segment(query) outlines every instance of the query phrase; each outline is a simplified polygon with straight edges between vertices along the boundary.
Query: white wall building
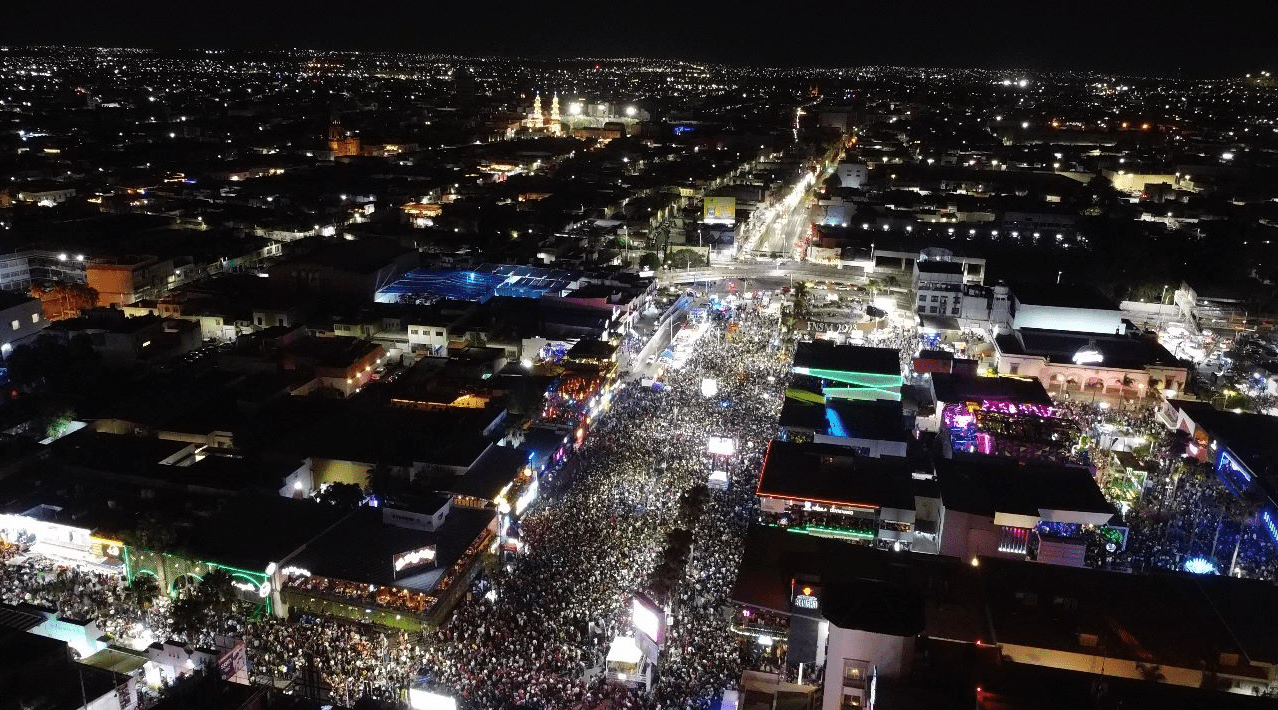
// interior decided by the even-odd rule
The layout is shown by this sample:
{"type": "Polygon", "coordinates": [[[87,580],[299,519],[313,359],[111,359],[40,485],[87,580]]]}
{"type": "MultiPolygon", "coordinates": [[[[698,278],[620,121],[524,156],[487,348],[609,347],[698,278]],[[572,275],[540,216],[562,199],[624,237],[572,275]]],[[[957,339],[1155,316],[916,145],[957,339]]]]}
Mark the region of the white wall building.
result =
{"type": "Polygon", "coordinates": [[[868,168],[864,163],[842,162],[837,167],[835,173],[838,177],[842,187],[849,188],[862,188],[868,179],[868,168]]]}
{"type": "Polygon", "coordinates": [[[48,322],[44,317],[41,301],[22,294],[14,293],[0,293],[0,356],[7,358],[13,347],[35,336],[47,326],[48,322]]]}

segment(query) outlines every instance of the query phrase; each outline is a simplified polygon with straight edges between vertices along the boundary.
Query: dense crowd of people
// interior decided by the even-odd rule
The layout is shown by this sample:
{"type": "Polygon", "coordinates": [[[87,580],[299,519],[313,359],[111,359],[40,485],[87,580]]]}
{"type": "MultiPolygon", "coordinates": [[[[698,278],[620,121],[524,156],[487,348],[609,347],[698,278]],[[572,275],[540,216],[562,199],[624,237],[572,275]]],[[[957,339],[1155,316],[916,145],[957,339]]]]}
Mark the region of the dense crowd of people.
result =
{"type": "Polygon", "coordinates": [[[773,436],[791,355],[776,337],[775,320],[751,305],[738,313],[717,309],[708,316],[714,323],[684,368],[667,373],[666,386],[655,390],[630,381],[619,386],[610,411],[599,420],[569,468],[549,474],[540,501],[519,521],[526,553],[478,582],[467,599],[439,631],[420,636],[307,617],[292,621],[234,615],[188,635],[173,622],[172,603],[163,595],[143,611],[117,575],[84,571],[29,554],[0,565],[0,591],[5,602],[43,604],[71,616],[100,619],[114,639],[171,637],[198,647],[212,647],[217,633],[243,636],[254,679],[263,682],[294,681],[296,691],[350,703],[362,694],[400,699],[411,681],[424,679],[458,695],[464,705],[490,708],[513,702],[543,708],[587,706],[705,708],[739,677],[740,645],[719,612],[734,582],[742,538],[755,513],[754,485],[767,441],[773,436]],[[662,599],[673,619],[650,694],[604,682],[605,660],[614,637],[634,635],[629,616],[632,595],[650,590],[665,534],[681,524],[694,533],[691,559],[662,599]],[[710,472],[707,439],[711,433],[737,441],[728,489],[714,491],[697,520],[680,520],[679,496],[705,482],[710,472]],[[720,392],[705,398],[699,386],[703,378],[717,379],[720,392]]]}
{"type": "MultiPolygon", "coordinates": [[[[735,687],[744,664],[770,669],[794,681],[782,655],[739,640],[722,613],[734,582],[746,529],[759,516],[754,491],[767,443],[775,435],[792,353],[777,332],[777,317],[748,302],[734,309],[717,304],[703,313],[710,324],[682,366],[667,370],[663,386],[645,387],[638,380],[624,381],[573,457],[542,475],[541,496],[517,520],[523,552],[476,579],[464,600],[440,628],[417,634],[304,615],[290,621],[232,615],[188,636],[174,621],[170,599],[140,605],[117,575],[79,569],[7,545],[0,549],[0,601],[48,606],[68,616],[95,620],[114,639],[137,643],[169,637],[210,648],[216,633],[243,637],[254,681],[292,686],[293,691],[349,705],[362,694],[402,702],[409,685],[423,682],[475,709],[524,705],[542,709],[607,707],[622,710],[689,710],[710,708],[725,689],[735,687]],[[634,636],[630,603],[635,593],[647,593],[668,609],[671,622],[648,692],[607,680],[607,656],[616,637],[634,636]],[[706,447],[711,435],[735,440],[727,488],[713,487],[693,517],[681,503],[688,492],[707,483],[712,459],[706,447]],[[672,579],[659,579],[669,533],[678,530],[691,532],[691,553],[672,579]],[[704,379],[714,379],[718,388],[702,389],[704,379]]],[[[1089,564],[1138,572],[1182,568],[1194,558],[1209,560],[1219,572],[1278,579],[1278,554],[1252,511],[1203,465],[1185,461],[1149,407],[1120,407],[1063,397],[1054,399],[1056,415],[1077,423],[1084,436],[1077,449],[1098,458],[1123,435],[1128,442],[1148,438],[1149,475],[1137,502],[1116,522],[1130,529],[1120,546],[1103,529],[1069,531],[1089,538],[1089,564]]],[[[912,328],[891,327],[870,338],[869,344],[901,349],[904,373],[918,348],[937,346],[912,328]]],[[[965,351],[980,343],[965,335],[965,351]]]]}
{"type": "Polygon", "coordinates": [[[730,339],[724,312],[685,366],[668,374],[666,387],[655,391],[630,382],[615,395],[612,408],[588,436],[570,478],[543,487],[543,501],[521,522],[526,554],[490,579],[492,588],[461,607],[422,654],[424,675],[478,708],[518,702],[540,708],[593,707],[610,700],[614,707],[705,708],[739,677],[740,647],[720,612],[735,578],[742,536],[754,514],[754,486],[765,445],[774,432],[789,355],[775,346],[772,322],[752,309],[740,314],[730,339]],[[632,594],[647,591],[666,533],[683,523],[695,533],[691,560],[667,599],[673,620],[650,695],[603,684],[604,665],[613,637],[633,635],[629,617],[632,594]],[[698,521],[679,521],[678,499],[683,492],[706,481],[709,473],[708,435],[733,437],[738,443],[728,489],[714,492],[698,521]],[[701,395],[701,379],[716,379],[720,389],[713,398],[701,395]]]}

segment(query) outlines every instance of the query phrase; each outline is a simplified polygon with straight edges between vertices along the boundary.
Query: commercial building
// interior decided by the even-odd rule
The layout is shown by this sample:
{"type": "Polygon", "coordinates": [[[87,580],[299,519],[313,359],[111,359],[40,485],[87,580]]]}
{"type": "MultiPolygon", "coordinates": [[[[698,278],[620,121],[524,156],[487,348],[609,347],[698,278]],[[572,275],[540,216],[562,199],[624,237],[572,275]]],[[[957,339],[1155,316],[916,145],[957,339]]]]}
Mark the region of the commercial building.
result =
{"type": "Polygon", "coordinates": [[[85,278],[87,285],[98,292],[98,305],[122,307],[144,299],[157,299],[181,282],[173,259],[162,259],[156,256],[138,255],[123,255],[118,257],[93,259],[85,266],[85,278]]]}
{"type": "Polygon", "coordinates": [[[1012,332],[1000,334],[994,340],[998,374],[1037,378],[1052,393],[1095,398],[1099,396],[1114,399],[1140,399],[1157,396],[1158,391],[1172,397],[1187,385],[1188,367],[1154,339],[1142,335],[1121,333],[1110,335],[1031,328],[1018,328],[1012,332]]]}
{"type": "Polygon", "coordinates": [[[758,638],[760,643],[784,644],[789,659],[825,668],[822,709],[931,706],[930,698],[953,705],[953,687],[967,687],[977,707],[1019,707],[1009,678],[1052,672],[1077,673],[1085,688],[1112,682],[1114,694],[1139,696],[1141,688],[1156,687],[1163,701],[1149,707],[1249,706],[1245,702],[1275,679],[1278,657],[1277,591],[1268,583],[1212,576],[1174,575],[1151,577],[979,556],[974,563],[952,557],[883,550],[761,526],[750,529],[731,598],[737,606],[732,623],[737,633],[758,638]],[[1208,686],[1227,690],[1202,694],[1208,686]],[[1162,682],[1151,685],[1151,673],[1162,682]]]}
{"type": "Polygon", "coordinates": [[[802,443],[774,440],[769,445],[756,491],[763,520],[791,531],[871,543],[901,546],[914,544],[918,503],[915,498],[921,487],[914,482],[912,465],[907,459],[893,457],[864,457],[847,448],[828,444],[802,443]]]}
{"type": "Polygon", "coordinates": [[[1013,329],[1028,329],[1051,330],[1102,335],[1119,335],[1125,332],[1122,313],[1118,306],[1105,298],[1094,288],[1055,284],[1014,284],[1011,289],[1013,298],[1010,324],[1013,329]]]}
{"type": "Polygon", "coordinates": [[[34,248],[16,251],[8,254],[0,255],[0,290],[13,291],[29,291],[33,285],[45,283],[86,283],[86,262],[83,254],[34,248]]]}
{"type": "Polygon", "coordinates": [[[496,510],[454,506],[448,496],[436,496],[405,505],[391,503],[377,507],[361,506],[282,562],[283,598],[289,609],[415,631],[428,624],[437,623],[467,589],[484,552],[490,551],[496,530],[496,510]]]}
{"type": "MultiPolygon", "coordinates": [[[[950,250],[938,248],[927,248],[920,251],[913,262],[911,284],[916,296],[915,311],[919,316],[986,321],[997,318],[1006,311],[985,302],[999,295],[982,286],[984,274],[984,259],[972,259],[968,257],[958,257],[950,250]]],[[[876,251],[875,259],[881,256],[895,256],[893,252],[876,251]]]]}
{"type": "Polygon", "coordinates": [[[1170,399],[1161,406],[1158,417],[1166,426],[1190,435],[1186,454],[1212,464],[1218,478],[1233,496],[1252,501],[1258,506],[1254,512],[1274,545],[1278,544],[1278,419],[1268,415],[1217,410],[1210,403],[1170,399]]]}
{"type": "Polygon", "coordinates": [[[900,400],[903,380],[899,353],[896,349],[833,344],[827,341],[808,341],[797,343],[792,372],[820,380],[823,395],[831,398],[900,400]]]}
{"type": "Polygon", "coordinates": [[[1042,384],[1036,380],[1009,376],[983,377],[934,372],[929,379],[931,399],[935,404],[934,410],[916,419],[920,430],[941,432],[941,450],[947,457],[956,451],[1010,457],[1020,460],[1067,461],[1074,453],[1072,448],[1080,433],[1076,422],[1060,416],[1042,384]]]}
{"type": "Polygon", "coordinates": [[[315,297],[323,294],[326,298],[362,304],[372,301],[378,292],[417,265],[420,257],[416,251],[385,240],[365,239],[356,241],[344,241],[318,244],[308,251],[298,250],[297,254],[270,266],[268,270],[270,282],[282,292],[290,292],[315,297]]]}
{"type": "Polygon", "coordinates": [[[23,294],[0,292],[0,357],[7,357],[13,348],[40,333],[49,323],[44,316],[41,301],[23,294]]]}
{"type": "Polygon", "coordinates": [[[138,707],[138,682],[134,675],[99,668],[79,662],[75,657],[83,655],[67,642],[43,634],[41,628],[45,623],[41,608],[25,607],[0,607],[0,656],[6,660],[0,670],[0,708],[39,708],[51,710],[74,710],[81,707],[96,710],[133,710],[138,707]]]}
{"type": "Polygon", "coordinates": [[[852,162],[840,162],[835,169],[835,174],[838,178],[840,182],[840,186],[846,188],[860,188],[864,186],[868,179],[868,167],[864,163],[852,162]]]}
{"type": "Polygon", "coordinates": [[[371,381],[373,371],[385,361],[386,353],[381,345],[362,339],[344,336],[321,338],[299,338],[279,351],[280,365],[285,371],[295,371],[310,380],[293,394],[301,395],[318,390],[336,391],[343,397],[349,397],[371,381]]]}
{"type": "Polygon", "coordinates": [[[101,355],[104,365],[124,367],[158,362],[177,357],[200,347],[202,340],[200,323],[149,315],[129,317],[122,310],[111,308],[95,308],[76,318],[63,319],[52,323],[43,332],[61,342],[68,343],[78,335],[88,335],[94,351],[101,355]]]}
{"type": "Polygon", "coordinates": [[[903,457],[907,454],[909,443],[913,438],[905,421],[905,416],[900,402],[891,400],[859,400],[831,399],[820,404],[787,396],[783,405],[779,421],[783,439],[796,442],[811,441],[845,447],[863,456],[874,457],[884,456],[903,457]]]}
{"type": "Polygon", "coordinates": [[[1084,467],[1003,459],[988,456],[956,454],[954,458],[938,460],[936,464],[942,511],[939,553],[969,560],[981,557],[1005,557],[1024,560],[1034,551],[1038,562],[1083,566],[1086,541],[1077,536],[1050,534],[1046,530],[1076,532],[1081,526],[1100,526],[1109,522],[1116,512],[1100,491],[1089,470],[1084,467]],[[1042,523],[1054,524],[1039,528],[1042,523]]]}

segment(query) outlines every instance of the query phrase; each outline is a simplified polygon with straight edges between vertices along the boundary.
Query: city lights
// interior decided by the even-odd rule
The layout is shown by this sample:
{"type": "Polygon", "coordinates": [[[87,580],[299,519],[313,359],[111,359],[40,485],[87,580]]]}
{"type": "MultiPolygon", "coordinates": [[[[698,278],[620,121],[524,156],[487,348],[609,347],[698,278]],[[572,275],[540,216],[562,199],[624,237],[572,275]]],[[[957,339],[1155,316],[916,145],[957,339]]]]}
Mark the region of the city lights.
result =
{"type": "MultiPolygon", "coordinates": [[[[186,687],[227,682],[335,707],[399,703],[418,710],[506,707],[881,706],[879,680],[924,705],[1040,706],[1042,668],[1090,688],[1114,675],[1160,675],[1160,683],[1114,685],[1135,705],[1276,692],[1254,661],[1264,610],[1278,605],[1278,508],[1269,463],[1278,459],[1278,211],[1278,95],[1261,53],[1221,6],[1158,14],[1156,40],[1063,52],[1064,42],[985,41],[1038,36],[1060,7],[997,11],[975,4],[956,26],[912,8],[881,8],[857,36],[857,67],[810,61],[828,41],[784,42],[784,19],[687,5],[658,19],[693,31],[663,31],[627,6],[562,7],[609,29],[592,33],[545,10],[520,14],[515,42],[499,8],[321,13],[337,31],[310,37],[263,4],[253,37],[231,37],[214,8],[170,6],[160,51],[132,16],[63,12],[52,31],[10,12],[11,35],[40,42],[0,47],[0,105],[9,160],[0,162],[1,400],[7,402],[5,486],[15,492],[0,514],[0,602],[23,607],[6,649],[49,649],[9,702],[96,706],[178,704],[186,687]],[[963,642],[979,650],[943,658],[955,682],[917,682],[913,651],[963,642]],[[1210,637],[1154,633],[1209,618],[1210,637]],[[344,51],[329,42],[380,45],[376,51],[344,51]],[[450,51],[419,37],[426,21],[450,51]],[[928,58],[948,33],[944,62],[928,58]]],[[[1150,14],[1066,10],[1123,38],[1150,35],[1150,14]]],[[[811,33],[846,17],[792,12],[811,33]]]]}

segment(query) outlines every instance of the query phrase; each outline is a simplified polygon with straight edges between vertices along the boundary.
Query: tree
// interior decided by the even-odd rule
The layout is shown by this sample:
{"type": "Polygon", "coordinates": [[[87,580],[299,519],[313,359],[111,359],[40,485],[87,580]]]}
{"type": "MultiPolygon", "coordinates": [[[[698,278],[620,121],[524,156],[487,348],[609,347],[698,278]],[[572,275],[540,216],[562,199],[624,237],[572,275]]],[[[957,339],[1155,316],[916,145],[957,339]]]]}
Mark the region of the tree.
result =
{"type": "Polygon", "coordinates": [[[671,268],[690,268],[704,266],[708,263],[704,255],[692,249],[681,249],[671,254],[668,260],[670,264],[671,268]]]}
{"type": "Polygon", "coordinates": [[[204,607],[205,611],[211,611],[220,617],[229,614],[233,609],[238,597],[237,589],[231,574],[221,569],[215,569],[205,575],[196,589],[195,596],[204,607]]]}
{"type": "Polygon", "coordinates": [[[195,594],[180,597],[173,603],[170,613],[173,631],[177,634],[189,640],[193,640],[200,630],[205,627],[207,619],[207,607],[195,594]]]}
{"type": "Polygon", "coordinates": [[[46,426],[45,433],[46,438],[52,439],[56,439],[66,434],[74,419],[74,412],[69,409],[63,409],[50,417],[46,426]]]}
{"type": "Polygon", "coordinates": [[[60,283],[49,287],[37,286],[32,287],[31,292],[32,297],[41,300],[46,319],[57,320],[76,317],[80,312],[94,307],[98,304],[99,294],[97,290],[84,284],[64,284],[60,283]]]}
{"type": "Polygon", "coordinates": [[[699,484],[687,489],[680,497],[678,503],[680,521],[692,527],[702,515],[710,499],[710,492],[708,486],[704,484],[699,484]]]}
{"type": "Polygon", "coordinates": [[[660,260],[655,252],[644,252],[639,258],[639,266],[643,269],[653,270],[654,271],[658,269],[660,265],[660,260]]]}
{"type": "Polygon", "coordinates": [[[331,483],[321,488],[315,497],[316,501],[322,504],[335,506],[342,510],[352,510],[361,504],[364,497],[363,489],[359,485],[352,483],[331,483]]]}
{"type": "Polygon", "coordinates": [[[805,282],[796,281],[793,292],[793,313],[796,320],[805,320],[811,315],[811,293],[805,282]]]}
{"type": "Polygon", "coordinates": [[[154,576],[147,574],[142,574],[135,577],[133,581],[127,586],[127,593],[136,606],[144,610],[150,608],[161,593],[158,582],[154,576]]]}

